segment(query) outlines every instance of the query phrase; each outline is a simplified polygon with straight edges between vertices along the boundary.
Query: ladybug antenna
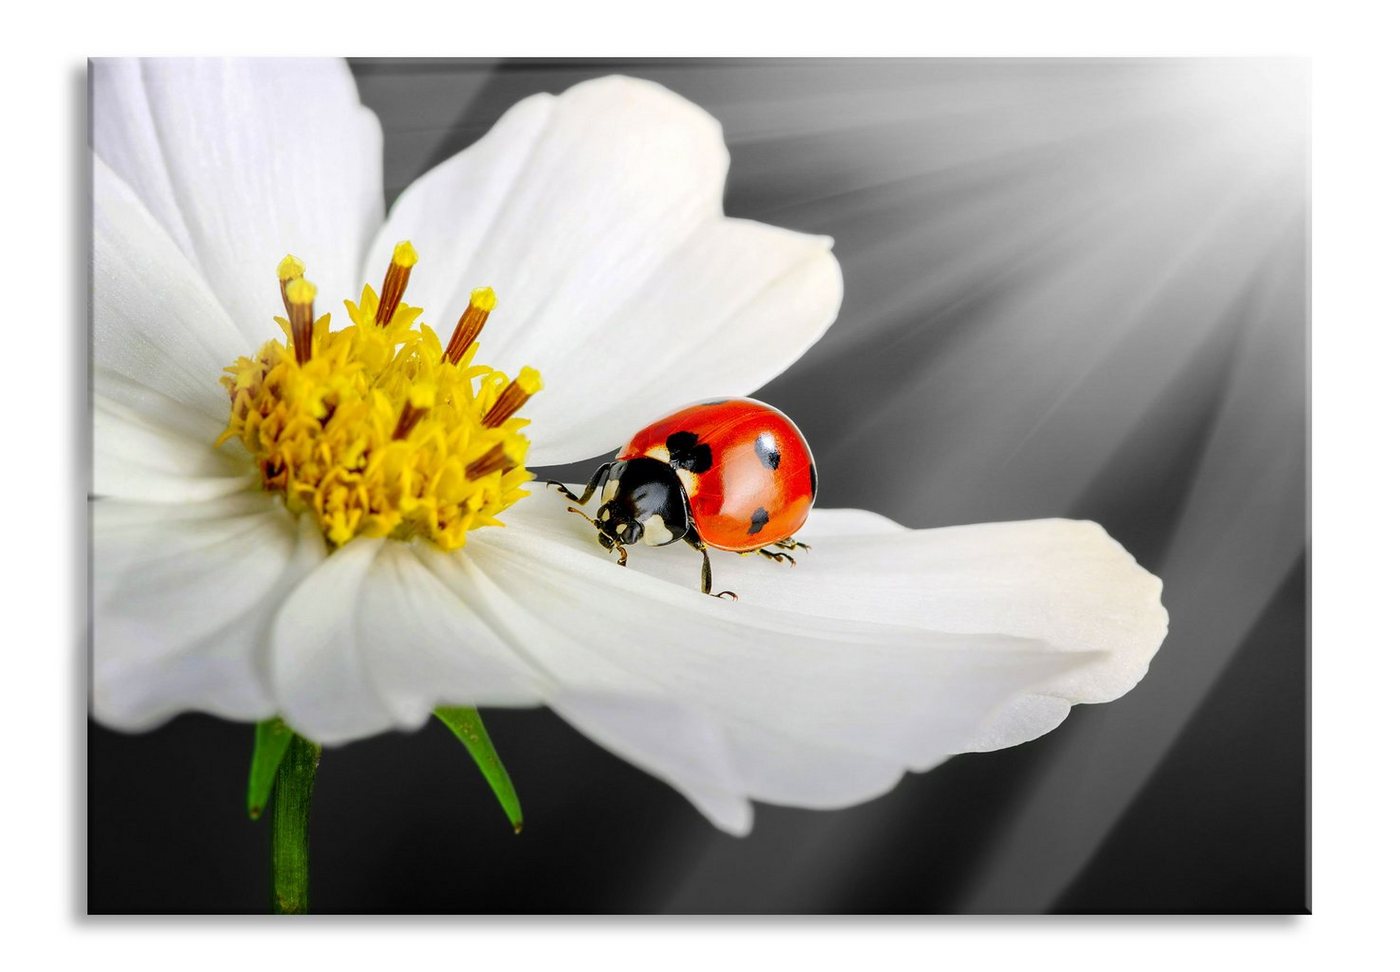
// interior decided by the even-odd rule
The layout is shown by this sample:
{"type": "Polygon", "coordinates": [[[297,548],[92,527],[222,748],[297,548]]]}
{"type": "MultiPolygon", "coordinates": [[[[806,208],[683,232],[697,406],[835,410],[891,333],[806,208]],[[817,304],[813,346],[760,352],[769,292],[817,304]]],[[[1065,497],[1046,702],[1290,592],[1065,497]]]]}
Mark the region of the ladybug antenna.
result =
{"type": "Polygon", "coordinates": [[[601,531],[603,525],[597,520],[584,511],[574,506],[570,506],[566,509],[581,516],[590,522],[593,526],[601,531]]]}

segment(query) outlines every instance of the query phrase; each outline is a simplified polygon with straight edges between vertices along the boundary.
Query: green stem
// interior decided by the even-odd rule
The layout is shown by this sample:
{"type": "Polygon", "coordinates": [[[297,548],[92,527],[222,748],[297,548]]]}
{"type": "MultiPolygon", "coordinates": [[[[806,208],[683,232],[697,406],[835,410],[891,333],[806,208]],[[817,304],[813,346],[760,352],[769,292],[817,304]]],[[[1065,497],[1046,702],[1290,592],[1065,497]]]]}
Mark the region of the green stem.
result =
{"type": "Polygon", "coordinates": [[[321,747],[295,734],[278,769],[272,796],[271,820],[273,912],[277,914],[306,914],[308,909],[308,828],[312,794],[321,747]]]}

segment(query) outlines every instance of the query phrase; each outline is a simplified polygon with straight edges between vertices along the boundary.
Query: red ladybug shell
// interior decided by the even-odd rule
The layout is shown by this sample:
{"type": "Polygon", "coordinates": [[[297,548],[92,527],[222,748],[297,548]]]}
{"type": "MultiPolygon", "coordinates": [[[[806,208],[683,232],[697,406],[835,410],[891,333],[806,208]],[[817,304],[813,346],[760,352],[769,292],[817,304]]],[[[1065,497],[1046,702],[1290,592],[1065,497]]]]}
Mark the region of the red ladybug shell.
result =
{"type": "Polygon", "coordinates": [[[708,547],[743,553],[791,536],[805,523],[815,497],[817,477],[809,446],[793,422],[779,410],[752,399],[736,398],[690,405],[641,429],[617,455],[618,460],[648,456],[672,463],[689,500],[695,528],[708,547]]]}

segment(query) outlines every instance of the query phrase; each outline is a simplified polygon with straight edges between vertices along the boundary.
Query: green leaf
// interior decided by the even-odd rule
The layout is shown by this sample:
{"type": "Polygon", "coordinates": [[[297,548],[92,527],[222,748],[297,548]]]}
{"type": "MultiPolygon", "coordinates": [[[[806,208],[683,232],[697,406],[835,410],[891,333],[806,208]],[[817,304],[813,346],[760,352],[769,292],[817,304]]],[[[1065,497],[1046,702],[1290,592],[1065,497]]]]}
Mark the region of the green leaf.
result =
{"type": "Polygon", "coordinates": [[[436,716],[452,731],[468,750],[488,783],[517,834],[523,828],[523,816],[518,798],[509,775],[494,748],[477,709],[469,707],[442,707],[435,710],[436,716]]]}
{"type": "Polygon", "coordinates": [[[257,723],[255,730],[254,748],[247,789],[247,811],[251,819],[257,820],[267,805],[276,775],[294,735],[291,729],[279,717],[257,723]]]}

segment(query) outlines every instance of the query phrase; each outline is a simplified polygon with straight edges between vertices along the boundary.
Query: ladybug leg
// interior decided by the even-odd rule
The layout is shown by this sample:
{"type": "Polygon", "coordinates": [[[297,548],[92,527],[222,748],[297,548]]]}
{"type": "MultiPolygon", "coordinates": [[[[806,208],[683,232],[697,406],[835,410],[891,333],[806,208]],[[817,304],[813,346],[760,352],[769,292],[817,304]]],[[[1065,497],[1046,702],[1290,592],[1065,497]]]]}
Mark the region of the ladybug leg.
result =
{"type": "Polygon", "coordinates": [[[610,552],[616,553],[618,558],[617,561],[618,566],[627,567],[627,553],[624,547],[605,535],[600,533],[599,538],[600,545],[610,552]]]}
{"type": "Polygon", "coordinates": [[[779,552],[760,547],[756,552],[771,560],[778,562],[786,562],[791,566],[796,564],[795,558],[787,551],[810,550],[810,546],[795,539],[788,537],[772,543],[766,546],[777,548],[779,552]]]}
{"type": "Polygon", "coordinates": [[[575,502],[585,502],[581,497],[574,494],[563,483],[552,480],[544,481],[545,486],[555,488],[567,498],[575,502]]]}
{"type": "Polygon", "coordinates": [[[783,552],[774,552],[765,548],[761,548],[756,551],[767,559],[777,562],[785,562],[794,567],[796,561],[790,554],[783,552]]]}
{"type": "Polygon", "coordinates": [[[701,579],[701,592],[706,595],[735,600],[739,598],[733,591],[723,591],[717,594],[712,594],[712,573],[711,564],[706,545],[699,538],[693,530],[684,537],[687,543],[702,554],[701,579]]]}
{"type": "Polygon", "coordinates": [[[545,482],[545,485],[554,487],[566,497],[572,501],[581,504],[587,503],[593,493],[608,477],[612,467],[611,462],[599,467],[583,490],[582,495],[575,495],[563,484],[557,481],[550,480],[545,482]]]}
{"type": "Polygon", "coordinates": [[[738,595],[731,591],[722,591],[716,594],[712,594],[712,574],[710,560],[707,549],[703,547],[699,548],[702,555],[701,584],[701,590],[703,594],[723,599],[738,600],[738,595]]]}

